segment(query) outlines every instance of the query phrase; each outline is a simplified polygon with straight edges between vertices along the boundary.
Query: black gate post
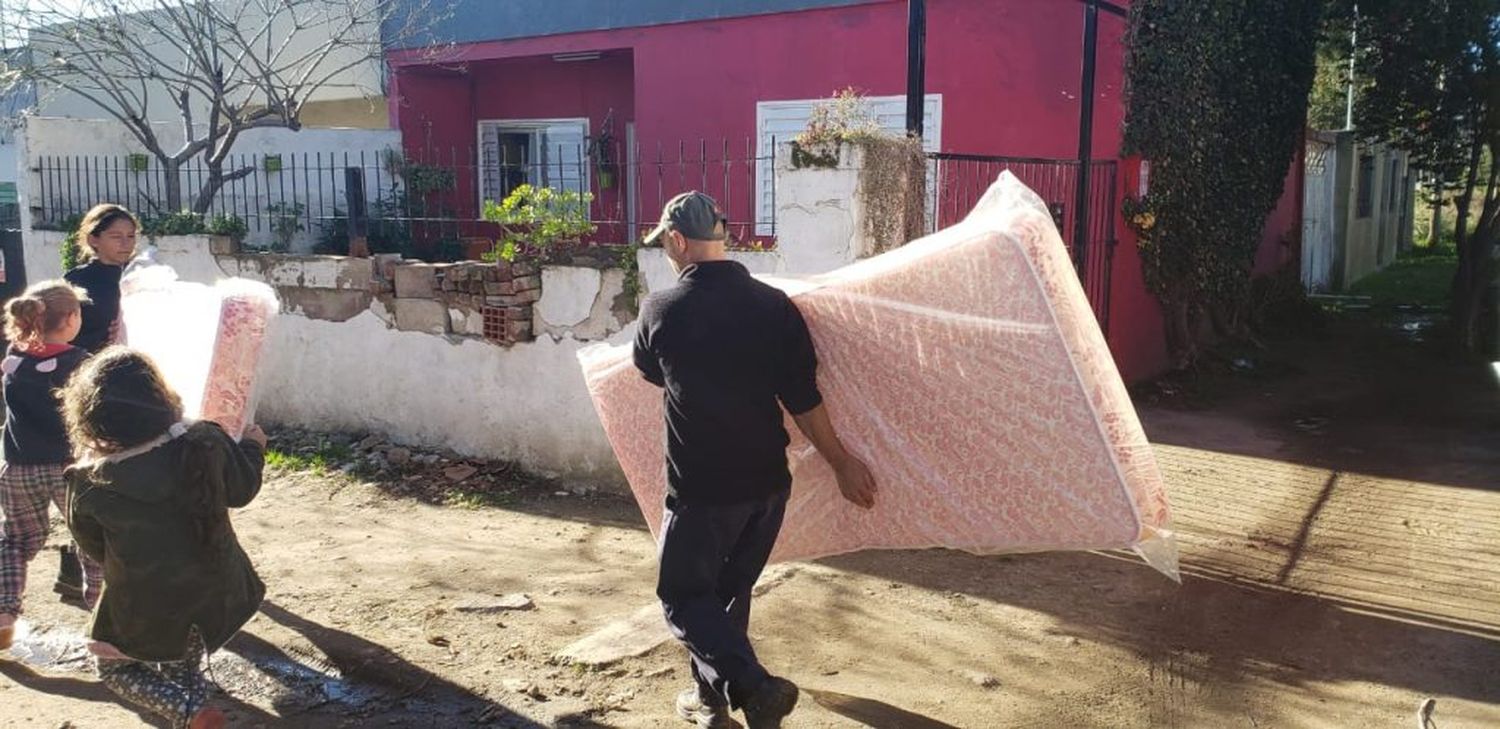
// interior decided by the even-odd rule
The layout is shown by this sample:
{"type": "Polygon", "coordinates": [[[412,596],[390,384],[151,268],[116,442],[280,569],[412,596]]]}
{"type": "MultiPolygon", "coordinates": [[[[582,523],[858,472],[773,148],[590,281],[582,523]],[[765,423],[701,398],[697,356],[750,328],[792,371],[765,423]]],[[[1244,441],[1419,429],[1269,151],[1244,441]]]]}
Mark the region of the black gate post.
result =
{"type": "Polygon", "coordinates": [[[1074,243],[1080,280],[1086,284],[1089,212],[1088,207],[1092,150],[1092,134],[1095,90],[1098,20],[1098,4],[1091,0],[1086,3],[1084,23],[1078,158],[1077,184],[1074,209],[1074,243]]]}
{"type": "Polygon", "coordinates": [[[908,0],[907,96],[906,127],[909,136],[921,139],[924,134],[925,100],[925,51],[926,23],[925,0],[908,0]]]}
{"type": "Polygon", "coordinates": [[[345,167],[345,194],[348,211],[348,255],[352,257],[370,257],[368,242],[368,222],[363,170],[361,167],[345,167]]]}

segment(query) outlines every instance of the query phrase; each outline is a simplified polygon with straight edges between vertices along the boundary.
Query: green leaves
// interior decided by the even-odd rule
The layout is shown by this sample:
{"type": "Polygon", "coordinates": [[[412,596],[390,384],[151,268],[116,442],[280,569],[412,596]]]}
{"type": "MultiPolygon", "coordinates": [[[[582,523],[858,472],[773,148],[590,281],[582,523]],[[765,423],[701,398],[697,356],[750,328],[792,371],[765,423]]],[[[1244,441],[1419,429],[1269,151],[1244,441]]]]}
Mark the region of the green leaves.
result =
{"type": "Polygon", "coordinates": [[[1123,211],[1136,232],[1148,286],[1161,301],[1201,309],[1242,306],[1248,295],[1249,276],[1266,219],[1280,198],[1306,115],[1322,4],[1316,0],[1140,0],[1132,4],[1127,79],[1129,97],[1124,142],[1127,153],[1139,154],[1152,162],[1151,193],[1146,200],[1127,200],[1123,211]]]}
{"type": "Polygon", "coordinates": [[[538,256],[563,243],[573,242],[594,232],[595,226],[589,221],[589,208],[593,194],[524,185],[517,186],[502,202],[486,201],[482,215],[484,221],[499,224],[503,236],[486,259],[511,261],[524,256],[538,256]]]}

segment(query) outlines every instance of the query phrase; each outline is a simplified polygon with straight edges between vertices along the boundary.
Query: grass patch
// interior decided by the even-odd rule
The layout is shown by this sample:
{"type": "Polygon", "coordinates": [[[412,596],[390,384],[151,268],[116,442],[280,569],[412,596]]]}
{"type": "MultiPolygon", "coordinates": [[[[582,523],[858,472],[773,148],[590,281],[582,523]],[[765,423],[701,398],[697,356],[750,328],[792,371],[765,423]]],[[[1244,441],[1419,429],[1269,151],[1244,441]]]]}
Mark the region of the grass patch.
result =
{"type": "Polygon", "coordinates": [[[297,471],[327,474],[353,458],[353,452],[347,445],[326,441],[320,441],[316,448],[293,451],[285,451],[275,448],[268,449],[266,456],[266,465],[271,468],[288,471],[297,471]]]}
{"type": "Polygon", "coordinates": [[[504,507],[515,503],[515,494],[507,492],[475,491],[460,489],[451,489],[443,494],[442,502],[444,506],[473,510],[504,507]]]}
{"type": "Polygon", "coordinates": [[[1372,308],[1386,310],[1401,306],[1415,306],[1441,308],[1448,304],[1452,282],[1457,266],[1456,252],[1446,248],[1435,250],[1419,248],[1403,256],[1382,270],[1359,280],[1350,287],[1349,294],[1370,297],[1372,308]]]}

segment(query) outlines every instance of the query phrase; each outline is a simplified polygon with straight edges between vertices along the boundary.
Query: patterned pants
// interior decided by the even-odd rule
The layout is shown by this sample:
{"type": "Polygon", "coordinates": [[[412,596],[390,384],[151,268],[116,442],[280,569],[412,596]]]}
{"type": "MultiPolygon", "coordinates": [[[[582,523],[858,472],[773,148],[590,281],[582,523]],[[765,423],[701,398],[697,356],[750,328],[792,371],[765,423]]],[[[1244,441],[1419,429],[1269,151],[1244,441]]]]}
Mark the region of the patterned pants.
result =
{"type": "MultiPolygon", "coordinates": [[[[30,465],[0,464],[0,538],[0,615],[20,615],[28,565],[46,543],[50,526],[49,502],[66,514],[67,485],[63,476],[64,464],[30,465]]],[[[97,602],[102,582],[102,567],[79,553],[86,581],[85,600],[90,608],[97,602]]]]}
{"type": "Polygon", "coordinates": [[[173,727],[187,727],[193,716],[206,704],[209,692],[208,682],[202,667],[205,649],[201,635],[195,630],[189,635],[188,656],[180,662],[150,663],[126,659],[121,660],[98,658],[97,669],[103,685],[124,699],[171,721],[173,727]]]}

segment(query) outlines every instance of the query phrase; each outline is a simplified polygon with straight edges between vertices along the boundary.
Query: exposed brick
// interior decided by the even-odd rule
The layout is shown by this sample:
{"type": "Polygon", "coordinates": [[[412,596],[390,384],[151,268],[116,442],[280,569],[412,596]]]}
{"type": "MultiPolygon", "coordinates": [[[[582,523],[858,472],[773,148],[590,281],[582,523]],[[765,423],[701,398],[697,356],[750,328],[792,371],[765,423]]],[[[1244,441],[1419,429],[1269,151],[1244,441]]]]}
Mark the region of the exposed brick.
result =
{"type": "Polygon", "coordinates": [[[539,267],[534,262],[526,261],[524,262],[515,262],[511,264],[511,269],[514,276],[529,276],[539,274],[539,267]]]}
{"type": "Polygon", "coordinates": [[[433,298],[436,281],[436,272],[430,264],[405,264],[394,267],[394,277],[396,295],[401,298],[433,298]]]}
{"type": "Polygon", "coordinates": [[[496,264],[495,276],[495,280],[501,282],[507,282],[513,280],[514,274],[511,264],[504,262],[500,262],[496,264]]]}
{"type": "Polygon", "coordinates": [[[486,282],[497,281],[498,279],[498,273],[497,266],[493,264],[489,264],[481,267],[481,274],[482,280],[486,282]]]}
{"type": "Polygon", "coordinates": [[[534,289],[527,291],[521,291],[511,295],[498,297],[504,306],[515,306],[529,304],[539,301],[541,293],[539,289],[534,289]]]}
{"type": "Polygon", "coordinates": [[[531,322],[527,321],[507,321],[505,333],[508,340],[514,342],[530,341],[532,337],[531,322]]]}
{"type": "Polygon", "coordinates": [[[440,302],[428,300],[397,298],[395,302],[395,315],[397,329],[405,331],[415,331],[439,334],[447,333],[449,328],[449,319],[446,307],[440,302]]]}
{"type": "Polygon", "coordinates": [[[504,308],[506,321],[524,321],[529,322],[533,320],[533,307],[529,306],[516,306],[504,308]]]}
{"type": "Polygon", "coordinates": [[[491,307],[487,306],[480,310],[483,318],[483,335],[486,339],[496,342],[503,342],[507,341],[506,330],[506,309],[498,307],[491,307]]]}
{"type": "Polygon", "coordinates": [[[486,282],[482,285],[484,293],[489,296],[507,296],[515,293],[514,281],[506,281],[504,282],[486,282]]]}
{"type": "Polygon", "coordinates": [[[396,267],[402,263],[402,257],[398,254],[378,254],[373,257],[376,268],[376,275],[387,280],[393,280],[396,267]]]}
{"type": "Polygon", "coordinates": [[[441,281],[441,289],[445,292],[452,292],[457,290],[458,282],[446,277],[441,281]]]}
{"type": "Polygon", "coordinates": [[[514,280],[514,287],[516,292],[527,291],[541,288],[541,280],[540,276],[532,275],[519,277],[514,280]]]}

